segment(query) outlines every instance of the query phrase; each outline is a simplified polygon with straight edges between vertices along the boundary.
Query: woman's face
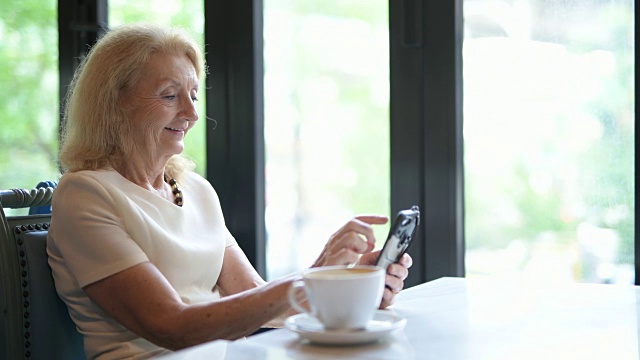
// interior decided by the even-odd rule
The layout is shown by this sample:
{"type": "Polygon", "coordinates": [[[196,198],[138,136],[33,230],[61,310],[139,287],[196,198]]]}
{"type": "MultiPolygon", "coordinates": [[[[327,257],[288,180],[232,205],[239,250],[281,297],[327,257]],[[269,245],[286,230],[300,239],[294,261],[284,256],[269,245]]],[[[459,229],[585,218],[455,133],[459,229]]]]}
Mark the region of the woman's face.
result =
{"type": "Polygon", "coordinates": [[[184,149],[184,138],[186,134],[195,124],[198,118],[198,114],[195,105],[199,83],[194,66],[187,56],[162,53],[154,53],[142,71],[140,80],[132,87],[124,92],[124,102],[132,125],[134,138],[139,150],[147,153],[142,155],[148,157],[152,160],[165,161],[173,155],[181,153],[184,149]]]}

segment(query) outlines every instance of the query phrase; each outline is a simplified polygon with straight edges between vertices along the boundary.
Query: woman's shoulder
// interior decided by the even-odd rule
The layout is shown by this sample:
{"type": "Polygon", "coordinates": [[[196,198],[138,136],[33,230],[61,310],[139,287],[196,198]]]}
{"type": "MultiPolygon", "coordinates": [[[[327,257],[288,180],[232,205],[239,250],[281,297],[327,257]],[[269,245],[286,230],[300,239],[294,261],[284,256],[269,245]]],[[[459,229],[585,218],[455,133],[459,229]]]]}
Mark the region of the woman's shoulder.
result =
{"type": "Polygon", "coordinates": [[[199,174],[194,172],[188,172],[183,175],[179,184],[183,191],[185,198],[185,202],[189,198],[193,200],[192,196],[196,196],[195,202],[203,206],[214,206],[219,207],[219,196],[210,182],[199,174]]]}
{"type": "Polygon", "coordinates": [[[56,210],[57,214],[68,214],[72,213],[85,212],[89,209],[103,208],[107,206],[113,207],[121,202],[122,195],[118,193],[125,193],[121,189],[123,185],[118,183],[117,177],[114,176],[115,171],[103,170],[88,171],[88,170],[77,171],[65,173],[61,178],[53,194],[52,205],[56,210]]]}
{"type": "Polygon", "coordinates": [[[209,181],[199,174],[193,171],[188,171],[183,174],[181,178],[181,182],[183,183],[184,187],[199,188],[205,188],[213,191],[213,187],[209,181]]]}
{"type": "Polygon", "coordinates": [[[126,180],[117,171],[110,169],[103,169],[99,170],[84,170],[66,173],[61,177],[56,190],[64,188],[68,186],[77,186],[77,185],[106,187],[117,186],[126,180]]]}
{"type": "Polygon", "coordinates": [[[97,181],[104,181],[110,179],[115,179],[118,177],[122,177],[118,172],[112,169],[100,169],[96,170],[82,170],[71,172],[64,173],[61,177],[60,182],[69,181],[68,179],[71,179],[75,181],[89,180],[94,179],[97,181]]]}
{"type": "Polygon", "coordinates": [[[61,177],[54,193],[54,197],[60,196],[64,193],[70,195],[84,194],[88,196],[112,197],[118,193],[131,190],[130,185],[127,180],[114,170],[110,169],[102,170],[84,170],[66,173],[61,177]]]}

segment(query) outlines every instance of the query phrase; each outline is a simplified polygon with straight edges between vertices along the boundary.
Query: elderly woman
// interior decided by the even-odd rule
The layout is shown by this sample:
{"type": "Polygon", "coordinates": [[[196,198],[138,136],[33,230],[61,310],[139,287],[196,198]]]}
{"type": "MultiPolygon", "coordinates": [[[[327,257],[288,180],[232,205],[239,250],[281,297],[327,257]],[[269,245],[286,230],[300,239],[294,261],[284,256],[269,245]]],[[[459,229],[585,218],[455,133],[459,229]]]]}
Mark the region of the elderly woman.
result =
{"type": "MultiPolygon", "coordinates": [[[[65,116],[66,124],[60,158],[65,171],[54,194],[52,218],[48,239],[49,259],[58,293],[67,305],[71,316],[84,338],[85,350],[89,358],[111,359],[152,357],[172,349],[178,349],[217,339],[238,339],[264,326],[277,326],[293,312],[288,305],[287,291],[294,279],[293,275],[267,283],[258,275],[226,227],[217,194],[208,181],[193,172],[193,164],[181,155],[185,137],[199,117],[194,105],[206,70],[201,51],[191,38],[179,30],[146,25],[131,25],[110,31],[93,47],[78,69],[70,86],[65,116]]],[[[376,258],[372,225],[386,223],[386,216],[356,216],[332,235],[313,266],[360,263],[373,264],[376,258]]],[[[404,284],[412,260],[407,254],[400,262],[389,267],[381,308],[388,307],[404,284]]]]}

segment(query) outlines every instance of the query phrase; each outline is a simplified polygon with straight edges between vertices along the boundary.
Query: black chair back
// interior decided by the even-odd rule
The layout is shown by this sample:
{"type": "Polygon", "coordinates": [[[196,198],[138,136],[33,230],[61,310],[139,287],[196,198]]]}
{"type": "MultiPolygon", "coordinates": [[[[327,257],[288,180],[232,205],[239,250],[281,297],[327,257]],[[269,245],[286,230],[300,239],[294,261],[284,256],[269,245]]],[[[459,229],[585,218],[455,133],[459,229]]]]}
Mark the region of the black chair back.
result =
{"type": "Polygon", "coordinates": [[[54,188],[41,188],[28,191],[23,189],[0,191],[0,306],[4,310],[0,316],[0,358],[13,359],[85,359],[83,339],[70,317],[66,306],[56,293],[46,250],[46,238],[50,220],[50,214],[36,214],[20,216],[6,216],[4,208],[38,207],[49,206],[54,188]]]}

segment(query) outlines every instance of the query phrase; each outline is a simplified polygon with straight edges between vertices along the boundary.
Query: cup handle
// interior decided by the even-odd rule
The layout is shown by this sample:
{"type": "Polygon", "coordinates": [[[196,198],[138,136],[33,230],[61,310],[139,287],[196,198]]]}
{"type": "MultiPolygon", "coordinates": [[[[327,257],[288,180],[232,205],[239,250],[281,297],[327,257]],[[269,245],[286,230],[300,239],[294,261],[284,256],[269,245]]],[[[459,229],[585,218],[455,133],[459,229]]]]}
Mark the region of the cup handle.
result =
{"type": "Polygon", "coordinates": [[[295,280],[291,285],[288,290],[288,298],[289,302],[293,309],[297,310],[298,312],[305,313],[312,315],[311,311],[303,306],[301,302],[300,303],[296,294],[297,290],[301,288],[304,292],[305,296],[305,300],[308,299],[306,286],[303,280],[295,280]]]}

